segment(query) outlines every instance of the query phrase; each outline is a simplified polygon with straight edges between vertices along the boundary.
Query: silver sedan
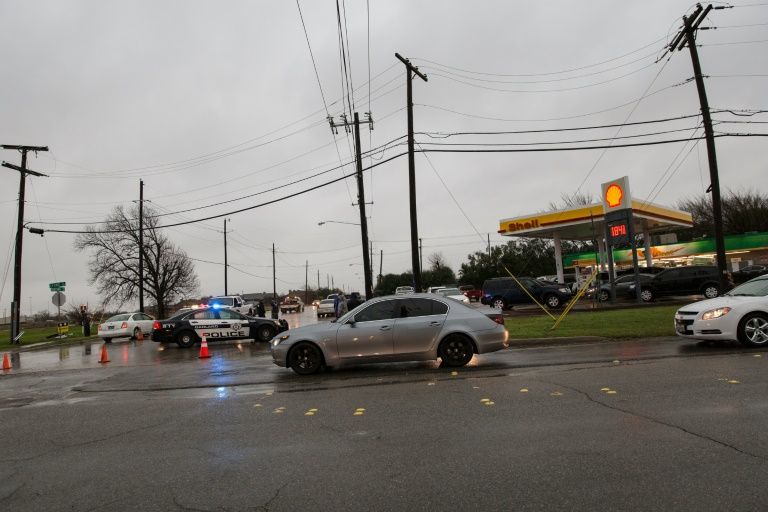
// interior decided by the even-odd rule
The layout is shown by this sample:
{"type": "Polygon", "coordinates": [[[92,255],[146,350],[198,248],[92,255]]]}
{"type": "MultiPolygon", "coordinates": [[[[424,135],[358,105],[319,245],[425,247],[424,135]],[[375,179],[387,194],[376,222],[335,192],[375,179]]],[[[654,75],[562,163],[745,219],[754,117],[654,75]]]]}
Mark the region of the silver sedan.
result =
{"type": "Polygon", "coordinates": [[[444,365],[455,367],[466,365],[475,354],[497,351],[508,347],[508,333],[503,324],[503,318],[499,312],[484,313],[452,300],[432,294],[414,294],[405,296],[389,296],[370,300],[333,322],[316,324],[292,330],[274,338],[271,347],[274,363],[279,366],[291,368],[300,375],[313,374],[323,367],[337,367],[349,364],[395,361],[413,361],[441,359],[444,365]]]}

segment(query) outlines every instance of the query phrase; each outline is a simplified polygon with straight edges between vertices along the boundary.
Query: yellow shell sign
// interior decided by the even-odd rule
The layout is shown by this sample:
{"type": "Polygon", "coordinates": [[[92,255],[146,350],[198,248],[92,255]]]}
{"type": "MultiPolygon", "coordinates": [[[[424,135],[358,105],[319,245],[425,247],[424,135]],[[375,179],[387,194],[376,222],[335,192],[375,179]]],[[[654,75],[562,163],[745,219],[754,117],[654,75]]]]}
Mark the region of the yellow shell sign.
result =
{"type": "Polygon", "coordinates": [[[605,193],[605,200],[609,207],[613,208],[620,205],[622,201],[624,194],[622,188],[617,184],[611,184],[607,189],[605,193]]]}

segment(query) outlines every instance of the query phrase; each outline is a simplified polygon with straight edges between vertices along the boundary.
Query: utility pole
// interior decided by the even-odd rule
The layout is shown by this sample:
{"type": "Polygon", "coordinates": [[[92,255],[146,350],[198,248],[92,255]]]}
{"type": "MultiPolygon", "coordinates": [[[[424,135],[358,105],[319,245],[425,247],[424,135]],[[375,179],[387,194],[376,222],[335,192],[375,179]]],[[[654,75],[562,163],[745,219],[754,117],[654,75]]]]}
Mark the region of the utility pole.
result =
{"type": "Polygon", "coordinates": [[[305,299],[304,303],[306,304],[309,302],[308,299],[308,290],[309,292],[308,283],[308,260],[306,260],[305,267],[305,299]]]}
{"type": "Polygon", "coordinates": [[[273,296],[276,300],[277,295],[276,292],[276,270],[275,249],[275,245],[273,242],[272,246],[272,250],[273,270],[273,296]]]}
{"type": "Polygon", "coordinates": [[[13,299],[11,307],[11,320],[10,343],[20,343],[20,306],[23,238],[25,193],[25,181],[28,174],[33,176],[44,177],[48,175],[27,169],[27,154],[30,150],[36,153],[40,151],[48,151],[48,146],[0,145],[0,148],[8,150],[17,150],[21,152],[21,167],[3,161],[2,166],[20,172],[20,177],[18,207],[17,229],[15,245],[14,276],[14,286],[13,299]]]}
{"type": "Polygon", "coordinates": [[[139,311],[144,314],[144,256],[143,233],[143,221],[144,183],[142,179],[140,182],[139,218],[139,311]]]}
{"type": "Polygon", "coordinates": [[[318,267],[317,272],[317,283],[318,295],[318,299],[320,299],[320,291],[319,293],[320,287],[320,272],[318,267]]]}
{"type": "Polygon", "coordinates": [[[408,59],[402,57],[399,53],[395,53],[396,58],[405,64],[406,68],[407,98],[408,151],[409,173],[409,191],[412,267],[414,279],[414,288],[417,293],[422,291],[421,271],[420,260],[417,244],[419,240],[418,231],[416,201],[416,191],[413,116],[412,79],[414,74],[420,77],[423,81],[427,82],[427,76],[420,72],[417,67],[413,66],[408,59]]]}
{"type": "Polygon", "coordinates": [[[373,243],[371,240],[370,245],[370,259],[371,263],[370,276],[372,285],[371,290],[371,294],[370,296],[366,296],[366,300],[368,300],[373,297],[373,279],[374,275],[373,272],[374,272],[373,268],[375,264],[374,262],[373,253],[373,243]]]}
{"type": "Polygon", "coordinates": [[[487,237],[487,249],[489,260],[491,257],[491,250],[490,239],[490,235],[488,232],[487,237]]]}
{"type": "MultiPolygon", "coordinates": [[[[363,168],[361,151],[360,132],[360,122],[358,113],[354,111],[353,118],[354,133],[356,156],[356,176],[358,192],[358,203],[360,214],[360,220],[364,271],[365,293],[367,297],[372,297],[371,263],[368,249],[369,245],[365,198],[364,191],[363,168]]],[[[349,122],[346,115],[341,115],[342,123],[336,123],[332,117],[329,117],[329,123],[333,132],[336,133],[339,126],[343,126],[348,132],[349,128],[349,122]]],[[[373,123],[370,113],[366,113],[367,118],[364,123],[369,124],[369,128],[372,129],[373,123]]]]}
{"type": "Polygon", "coordinates": [[[224,296],[228,295],[228,272],[227,237],[227,220],[225,217],[224,222],[224,233],[223,231],[224,237],[224,296]]]}
{"type": "Polygon", "coordinates": [[[382,272],[383,268],[383,248],[380,252],[380,264],[379,275],[377,284],[380,284],[381,280],[383,276],[382,272]]]}
{"type": "MultiPolygon", "coordinates": [[[[726,285],[726,278],[727,266],[725,252],[719,177],[714,136],[710,112],[695,39],[696,31],[702,22],[713,8],[710,3],[705,9],[698,3],[696,9],[690,16],[683,16],[684,26],[669,46],[669,51],[682,50],[685,46],[689,47],[700,104],[707,148],[710,177],[710,189],[712,196],[712,207],[717,266],[720,274],[720,288],[722,292],[726,285]]],[[[727,6],[720,6],[713,9],[723,9],[727,6]]]]}
{"type": "Polygon", "coordinates": [[[418,237],[418,252],[419,262],[418,260],[419,266],[419,273],[420,275],[423,268],[423,262],[422,243],[422,239],[418,237]]]}
{"type": "Polygon", "coordinates": [[[326,274],[327,285],[326,287],[329,291],[330,289],[330,275],[328,274],[326,274]]]}

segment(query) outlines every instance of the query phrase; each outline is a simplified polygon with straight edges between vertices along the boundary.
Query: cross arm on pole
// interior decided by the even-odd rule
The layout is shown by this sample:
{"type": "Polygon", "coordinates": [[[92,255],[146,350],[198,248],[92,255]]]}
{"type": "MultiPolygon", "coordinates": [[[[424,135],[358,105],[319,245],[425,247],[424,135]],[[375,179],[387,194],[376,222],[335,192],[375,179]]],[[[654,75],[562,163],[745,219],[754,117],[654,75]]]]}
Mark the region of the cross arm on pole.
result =
{"type": "Polygon", "coordinates": [[[419,69],[411,64],[410,60],[401,56],[399,53],[395,53],[396,58],[397,58],[406,65],[409,70],[414,73],[418,76],[424,81],[429,81],[426,75],[419,71],[419,69]]]}
{"type": "Polygon", "coordinates": [[[1,166],[8,168],[27,174],[40,177],[48,177],[48,175],[35,171],[28,169],[3,161],[1,166]]]}

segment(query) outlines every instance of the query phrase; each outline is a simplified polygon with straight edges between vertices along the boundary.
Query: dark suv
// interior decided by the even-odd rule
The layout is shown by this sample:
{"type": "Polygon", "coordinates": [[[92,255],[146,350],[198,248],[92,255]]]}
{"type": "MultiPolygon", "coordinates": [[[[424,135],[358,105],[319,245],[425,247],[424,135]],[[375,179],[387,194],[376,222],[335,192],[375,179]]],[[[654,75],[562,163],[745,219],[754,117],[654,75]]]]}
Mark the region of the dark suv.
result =
{"type": "Polygon", "coordinates": [[[658,273],[651,279],[642,284],[641,297],[643,301],[648,302],[661,296],[701,294],[708,298],[716,298],[721,292],[718,268],[714,266],[695,266],[670,268],[658,273]]]}
{"type": "Polygon", "coordinates": [[[554,284],[528,277],[517,278],[529,293],[525,291],[510,277],[501,277],[486,280],[483,285],[482,303],[500,309],[506,309],[516,304],[529,304],[534,302],[529,295],[533,296],[538,302],[544,304],[551,309],[556,309],[560,307],[571,298],[571,291],[566,285],[554,284]]]}

